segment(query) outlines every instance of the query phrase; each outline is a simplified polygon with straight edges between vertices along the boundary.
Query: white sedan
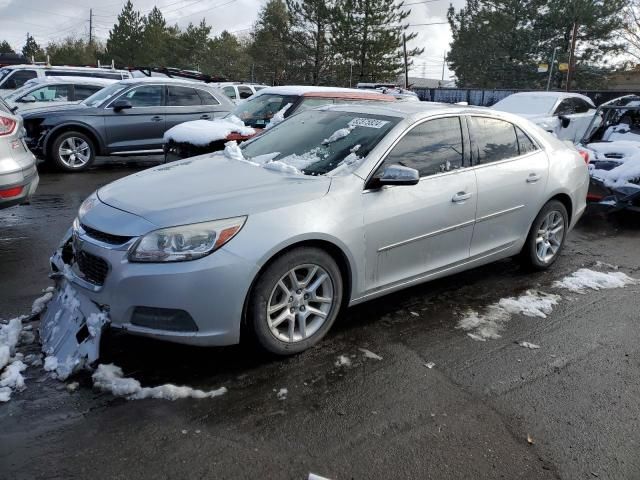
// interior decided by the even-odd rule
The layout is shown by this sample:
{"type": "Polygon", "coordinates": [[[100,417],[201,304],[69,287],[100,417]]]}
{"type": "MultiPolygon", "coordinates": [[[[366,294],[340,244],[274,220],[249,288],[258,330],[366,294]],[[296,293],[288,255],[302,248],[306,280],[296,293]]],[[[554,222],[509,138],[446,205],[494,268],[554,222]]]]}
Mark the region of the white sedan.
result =
{"type": "Polygon", "coordinates": [[[535,123],[542,128],[554,134],[562,140],[569,140],[575,143],[581,140],[589,124],[595,113],[596,108],[591,99],[583,95],[574,93],[556,92],[520,92],[508,96],[491,107],[493,109],[515,114],[522,116],[535,123]]]}

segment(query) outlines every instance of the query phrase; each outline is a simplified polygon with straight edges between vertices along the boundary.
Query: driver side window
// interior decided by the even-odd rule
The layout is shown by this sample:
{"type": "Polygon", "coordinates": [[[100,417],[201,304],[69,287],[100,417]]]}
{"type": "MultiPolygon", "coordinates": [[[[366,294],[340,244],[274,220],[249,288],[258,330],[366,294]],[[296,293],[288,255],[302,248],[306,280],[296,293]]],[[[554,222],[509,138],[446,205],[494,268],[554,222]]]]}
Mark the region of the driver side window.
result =
{"type": "Polygon", "coordinates": [[[418,170],[420,177],[424,177],[463,168],[463,143],[460,117],[447,117],[427,121],[412,128],[393,148],[386,158],[376,174],[377,177],[388,165],[397,164],[418,170]]]}
{"type": "Polygon", "coordinates": [[[158,107],[162,106],[162,94],[164,87],[160,85],[147,85],[132,89],[123,95],[118,99],[129,100],[133,108],[152,107],[158,107]]]}
{"type": "Polygon", "coordinates": [[[556,115],[570,115],[574,113],[575,113],[574,105],[573,104],[572,99],[563,99],[556,109],[555,114],[556,115]]]}

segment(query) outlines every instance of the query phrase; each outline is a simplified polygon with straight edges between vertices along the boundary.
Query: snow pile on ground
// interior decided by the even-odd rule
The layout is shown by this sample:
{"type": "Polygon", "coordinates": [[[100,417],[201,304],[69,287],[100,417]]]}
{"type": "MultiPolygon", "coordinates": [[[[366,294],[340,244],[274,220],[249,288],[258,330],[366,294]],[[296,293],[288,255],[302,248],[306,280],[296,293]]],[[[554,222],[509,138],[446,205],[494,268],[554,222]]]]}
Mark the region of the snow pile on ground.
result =
{"type": "Polygon", "coordinates": [[[286,112],[292,104],[288,103],[281,109],[275,114],[273,116],[265,127],[265,130],[272,128],[283,121],[284,121],[284,116],[286,112]]]}
{"type": "Polygon", "coordinates": [[[524,348],[533,349],[539,349],[540,347],[541,346],[525,341],[520,341],[522,342],[518,342],[518,345],[524,348]]]}
{"type": "Polygon", "coordinates": [[[26,317],[22,316],[10,320],[5,324],[0,324],[0,402],[5,402],[9,401],[13,390],[21,390],[25,388],[23,376],[21,374],[27,367],[21,360],[21,354],[16,353],[16,347],[20,339],[20,335],[22,331],[22,320],[26,317]]]}
{"type": "Polygon", "coordinates": [[[594,164],[589,164],[590,174],[593,177],[602,180],[607,187],[637,186],[640,181],[640,139],[637,141],[622,140],[618,141],[588,144],[586,147],[595,153],[595,160],[612,160],[620,164],[611,170],[596,169],[594,164]]]}
{"type": "Polygon", "coordinates": [[[254,129],[246,126],[241,120],[233,116],[225,119],[207,120],[198,120],[181,123],[171,128],[164,133],[164,143],[172,141],[178,143],[187,143],[198,146],[206,146],[213,142],[226,139],[230,134],[235,133],[245,136],[251,136],[256,133],[254,129]]]}
{"type": "Polygon", "coordinates": [[[282,388],[277,392],[277,396],[278,400],[282,400],[280,401],[286,400],[288,393],[288,389],[286,388],[282,388]]]}
{"type": "Polygon", "coordinates": [[[458,322],[457,328],[464,330],[470,338],[480,341],[485,341],[489,339],[496,339],[501,337],[500,333],[513,314],[522,314],[526,316],[544,318],[552,311],[554,306],[560,301],[561,297],[557,295],[543,293],[534,290],[530,290],[521,296],[504,298],[495,303],[488,306],[482,314],[474,310],[468,310],[458,322]]]}
{"type": "Polygon", "coordinates": [[[132,378],[123,377],[123,373],[121,368],[113,364],[100,364],[92,375],[94,387],[100,390],[111,393],[115,396],[124,397],[131,400],[135,400],[148,398],[174,400],[185,398],[193,398],[200,399],[217,397],[226,393],[227,389],[224,387],[210,391],[204,391],[185,386],[178,386],[171,384],[166,384],[154,387],[142,387],[139,381],[132,378]]]}
{"type": "Polygon", "coordinates": [[[586,289],[598,290],[616,288],[622,288],[628,285],[637,284],[640,280],[631,277],[619,271],[609,272],[600,272],[583,268],[566,277],[561,280],[554,283],[554,287],[567,289],[573,292],[582,294],[586,293],[586,289]]]}
{"type": "Polygon", "coordinates": [[[348,356],[344,355],[340,355],[336,361],[335,364],[336,367],[349,366],[352,364],[351,360],[348,356]]]}

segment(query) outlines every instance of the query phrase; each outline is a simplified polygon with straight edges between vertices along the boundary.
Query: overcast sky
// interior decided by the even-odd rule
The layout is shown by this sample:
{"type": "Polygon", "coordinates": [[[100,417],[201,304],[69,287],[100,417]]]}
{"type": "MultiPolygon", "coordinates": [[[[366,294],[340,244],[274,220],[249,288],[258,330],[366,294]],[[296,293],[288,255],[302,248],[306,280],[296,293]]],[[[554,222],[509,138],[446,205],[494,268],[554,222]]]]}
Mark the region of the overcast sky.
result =
{"type": "MultiPolygon", "coordinates": [[[[89,9],[93,9],[94,36],[105,40],[125,1],[111,0],[0,0],[0,40],[6,39],[16,50],[22,49],[28,31],[41,46],[68,36],[88,37],[89,27],[89,9]]],[[[135,8],[146,15],[155,5],[162,11],[168,23],[185,27],[190,22],[196,23],[205,17],[208,24],[213,26],[212,35],[218,34],[224,29],[241,34],[248,32],[255,21],[259,10],[266,0],[133,0],[135,8]]],[[[451,38],[448,24],[421,26],[417,24],[445,22],[449,0],[405,0],[406,7],[412,9],[408,22],[415,25],[409,28],[419,34],[408,47],[425,47],[424,54],[414,59],[415,66],[411,70],[411,76],[425,76],[429,78],[440,78],[442,74],[443,56],[448,47],[451,38]]],[[[465,0],[451,0],[456,9],[463,5],[465,0]]],[[[445,80],[452,74],[445,68],[445,80]]]]}

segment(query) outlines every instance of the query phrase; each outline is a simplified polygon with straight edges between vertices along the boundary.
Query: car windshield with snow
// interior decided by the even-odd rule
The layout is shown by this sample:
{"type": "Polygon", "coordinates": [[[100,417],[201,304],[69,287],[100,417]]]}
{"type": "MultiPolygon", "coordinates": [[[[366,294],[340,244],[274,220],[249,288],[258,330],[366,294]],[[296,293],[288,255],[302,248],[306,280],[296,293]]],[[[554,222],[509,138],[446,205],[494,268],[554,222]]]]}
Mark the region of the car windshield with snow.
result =
{"type": "Polygon", "coordinates": [[[73,225],[50,260],[59,287],[42,320],[44,347],[48,355],[71,359],[71,370],[98,357],[99,338],[105,327],[179,343],[216,346],[239,343],[242,326],[261,348],[281,356],[298,353],[321,341],[343,308],[405,287],[517,254],[531,267],[545,270],[557,259],[568,233],[583,213],[588,182],[587,166],[577,151],[518,117],[485,109],[410,102],[382,104],[328,106],[301,112],[242,145],[230,140],[223,151],[170,163],[137,173],[100,188],[83,203],[73,225]]]}

